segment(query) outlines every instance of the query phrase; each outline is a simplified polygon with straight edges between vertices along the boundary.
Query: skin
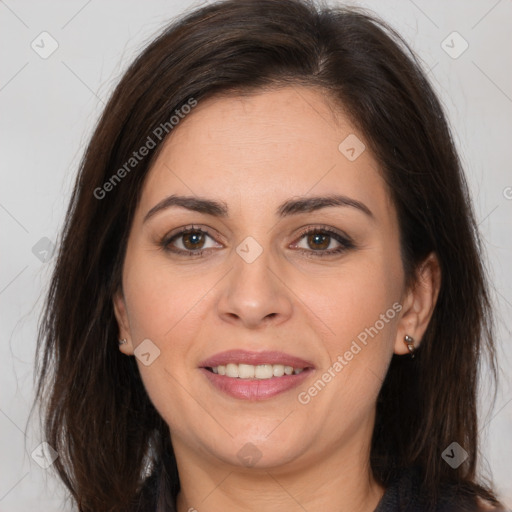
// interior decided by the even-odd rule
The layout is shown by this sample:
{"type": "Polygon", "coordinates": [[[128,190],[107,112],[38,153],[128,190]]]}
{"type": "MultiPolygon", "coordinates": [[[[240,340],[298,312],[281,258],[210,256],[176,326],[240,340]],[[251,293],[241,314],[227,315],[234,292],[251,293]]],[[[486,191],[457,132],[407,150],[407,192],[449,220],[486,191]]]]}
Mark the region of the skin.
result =
{"type": "MultiPolygon", "coordinates": [[[[400,253],[397,215],[377,164],[368,147],[355,161],[349,161],[337,148],[350,133],[366,141],[342,113],[333,113],[322,92],[309,87],[286,87],[245,96],[214,97],[201,102],[173,131],[148,174],[130,232],[121,288],[113,299],[120,337],[129,340],[119,349],[129,357],[143,340],[149,338],[161,353],[148,367],[136,358],[148,395],[170,428],[181,481],[177,512],[195,510],[293,511],[360,512],[373,511],[385,490],[374,481],[369,464],[370,442],[374,424],[376,399],[393,353],[409,354],[403,338],[408,333],[418,346],[431,317],[440,285],[439,264],[432,253],[418,270],[416,286],[406,290],[400,253]],[[216,353],[233,348],[252,350],[279,350],[313,362],[315,372],[299,387],[260,402],[232,398],[216,390],[198,368],[200,362],[216,353]],[[403,307],[308,404],[300,404],[296,396],[316,382],[366,327],[372,326],[396,302],[403,307]],[[362,202],[373,212],[373,219],[354,207],[332,207],[282,218],[275,215],[277,206],[291,198],[329,195],[337,192],[362,202]],[[169,194],[194,195],[225,202],[230,216],[221,218],[176,207],[161,211],[143,223],[146,213],[169,194]],[[158,241],[190,224],[209,232],[203,242],[206,252],[196,258],[164,251],[158,241]],[[316,256],[318,242],[300,234],[300,228],[324,225],[348,234],[357,247],[332,256],[316,256]],[[252,236],[264,251],[250,264],[238,255],[236,247],[248,236],[252,236]],[[255,445],[262,456],[252,468],[245,465],[236,454],[247,442],[255,445]]],[[[202,246],[181,236],[172,246],[189,251],[202,246]]],[[[333,237],[320,247],[324,252],[341,246],[333,237]]]]}

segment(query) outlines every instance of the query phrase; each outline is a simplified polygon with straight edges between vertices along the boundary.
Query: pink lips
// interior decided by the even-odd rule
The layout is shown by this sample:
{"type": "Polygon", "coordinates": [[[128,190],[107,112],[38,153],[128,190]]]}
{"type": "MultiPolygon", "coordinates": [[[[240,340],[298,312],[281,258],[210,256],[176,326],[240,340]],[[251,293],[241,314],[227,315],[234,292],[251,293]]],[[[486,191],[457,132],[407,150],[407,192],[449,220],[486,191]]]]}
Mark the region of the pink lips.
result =
{"type": "Polygon", "coordinates": [[[315,371],[311,368],[305,369],[299,374],[286,375],[279,377],[275,377],[268,379],[248,379],[232,378],[214,373],[202,367],[200,370],[214,387],[226,394],[234,398],[249,400],[261,400],[273,397],[279,394],[292,389],[298,386],[315,371]]]}
{"type": "Polygon", "coordinates": [[[292,389],[298,386],[314,372],[313,364],[300,358],[276,351],[252,352],[241,350],[232,350],[219,353],[207,359],[200,363],[200,370],[214,387],[220,391],[234,398],[249,400],[260,400],[273,397],[281,393],[292,389]],[[264,364],[280,364],[298,369],[304,369],[301,373],[266,379],[248,378],[250,379],[233,378],[213,373],[208,368],[225,365],[229,363],[238,363],[255,365],[264,364]]]}
{"type": "Polygon", "coordinates": [[[203,368],[209,368],[230,363],[238,363],[254,365],[265,364],[280,364],[298,369],[299,368],[314,368],[313,364],[300,358],[276,351],[251,352],[239,349],[235,349],[219,353],[201,362],[199,366],[203,368]]]}

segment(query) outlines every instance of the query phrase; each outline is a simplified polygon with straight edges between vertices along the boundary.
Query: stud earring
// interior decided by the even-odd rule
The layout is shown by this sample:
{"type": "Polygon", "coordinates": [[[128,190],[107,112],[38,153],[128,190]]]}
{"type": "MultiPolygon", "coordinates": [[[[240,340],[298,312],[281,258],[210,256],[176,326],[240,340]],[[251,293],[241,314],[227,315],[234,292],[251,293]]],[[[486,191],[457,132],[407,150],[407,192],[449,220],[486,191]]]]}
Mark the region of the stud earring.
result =
{"type": "Polygon", "coordinates": [[[411,359],[414,358],[414,354],[415,348],[414,343],[414,339],[408,335],[405,335],[404,338],[404,342],[407,346],[409,350],[411,357],[411,359]]]}
{"type": "Polygon", "coordinates": [[[126,339],[122,339],[118,341],[118,344],[121,345],[127,343],[127,340],[126,339]]]}

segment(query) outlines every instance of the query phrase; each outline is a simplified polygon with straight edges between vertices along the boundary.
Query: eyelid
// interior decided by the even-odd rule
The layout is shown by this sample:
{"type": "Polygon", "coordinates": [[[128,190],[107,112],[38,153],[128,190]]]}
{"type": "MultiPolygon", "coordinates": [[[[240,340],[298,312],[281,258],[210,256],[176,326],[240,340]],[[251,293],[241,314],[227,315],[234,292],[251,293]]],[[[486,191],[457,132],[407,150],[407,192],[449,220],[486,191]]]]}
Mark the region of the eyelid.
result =
{"type": "Polygon", "coordinates": [[[308,226],[301,228],[296,236],[296,237],[301,238],[306,234],[318,232],[337,235],[338,237],[342,238],[347,242],[353,243],[352,238],[347,234],[343,231],[328,225],[320,225],[314,226],[308,225],[308,226]]]}
{"type": "Polygon", "coordinates": [[[178,235],[186,234],[188,232],[193,232],[198,231],[204,233],[212,238],[216,237],[224,240],[224,237],[214,229],[208,226],[203,225],[191,224],[188,225],[182,226],[171,231],[164,235],[163,240],[169,241],[178,235]]]}
{"type": "MultiPolygon", "coordinates": [[[[215,237],[223,239],[223,237],[214,229],[207,226],[201,226],[194,224],[187,225],[177,228],[166,234],[162,237],[159,243],[162,247],[169,252],[174,252],[178,254],[181,252],[184,253],[195,254],[195,251],[187,251],[178,248],[174,251],[167,249],[167,246],[176,238],[178,239],[186,234],[190,232],[198,232],[202,233],[218,243],[215,237]],[[213,230],[214,234],[211,233],[213,230]]],[[[197,249],[196,252],[203,251],[207,251],[212,248],[208,248],[204,249],[197,249]]]]}
{"type": "Polygon", "coordinates": [[[318,226],[307,226],[301,229],[296,237],[296,241],[291,245],[295,246],[307,235],[315,234],[316,233],[325,234],[336,241],[340,245],[334,249],[316,251],[311,249],[296,248],[309,257],[336,256],[351,249],[355,249],[356,245],[351,237],[344,232],[336,228],[325,225],[320,225],[318,226]]]}

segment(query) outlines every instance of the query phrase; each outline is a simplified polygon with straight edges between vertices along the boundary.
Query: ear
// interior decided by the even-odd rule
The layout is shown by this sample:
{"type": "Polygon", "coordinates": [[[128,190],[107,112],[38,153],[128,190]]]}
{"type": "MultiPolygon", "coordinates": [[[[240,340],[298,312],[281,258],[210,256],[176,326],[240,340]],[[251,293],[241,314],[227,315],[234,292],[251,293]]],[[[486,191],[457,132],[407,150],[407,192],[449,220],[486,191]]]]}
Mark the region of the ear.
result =
{"type": "Polygon", "coordinates": [[[134,355],[134,346],[133,348],[131,333],[129,319],[126,304],[123,293],[120,287],[112,297],[115,316],[118,324],[119,332],[119,339],[126,339],[128,343],[120,344],[119,346],[119,350],[126,355],[134,355]]]}
{"type": "Polygon", "coordinates": [[[397,336],[395,340],[394,354],[402,355],[410,353],[404,341],[405,334],[410,336],[415,340],[414,347],[418,347],[431,319],[437,300],[441,283],[441,272],[439,262],[436,254],[432,252],[428,256],[419,266],[415,273],[415,279],[406,294],[403,304],[402,315],[398,323],[397,336]]]}

